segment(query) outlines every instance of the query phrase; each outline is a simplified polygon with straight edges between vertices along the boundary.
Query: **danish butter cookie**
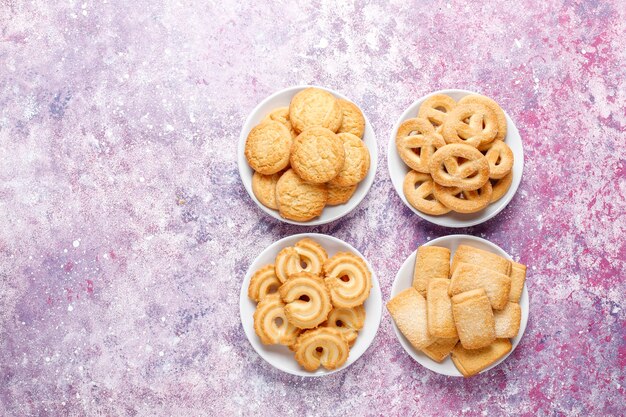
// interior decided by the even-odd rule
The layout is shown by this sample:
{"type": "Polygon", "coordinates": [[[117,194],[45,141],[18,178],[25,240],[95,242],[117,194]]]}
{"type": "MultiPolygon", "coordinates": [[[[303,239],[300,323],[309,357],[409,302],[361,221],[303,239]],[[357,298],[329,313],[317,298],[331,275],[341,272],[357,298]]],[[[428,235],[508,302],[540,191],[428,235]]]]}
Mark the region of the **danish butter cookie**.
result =
{"type": "Polygon", "coordinates": [[[318,184],[327,182],[336,177],[339,173],[344,165],[345,155],[344,147],[341,139],[334,133],[328,129],[321,127],[311,127],[297,136],[293,143],[290,160],[292,169],[304,180],[311,183],[318,184]]]}
{"type": "Polygon", "coordinates": [[[478,349],[489,345],[496,339],[495,328],[495,323],[492,309],[488,298],[484,289],[480,288],[474,290],[463,292],[452,297],[452,309],[455,323],[461,344],[466,349],[478,349]]]}
{"type": "Polygon", "coordinates": [[[406,176],[403,183],[403,192],[408,202],[416,209],[427,214],[434,215],[442,215],[451,212],[449,208],[439,202],[434,196],[434,185],[432,178],[429,174],[421,173],[414,171],[409,171],[406,176]]]}
{"type": "Polygon", "coordinates": [[[251,130],[247,138],[245,148],[245,156],[250,166],[256,171],[265,175],[271,175],[280,171],[288,166],[292,141],[291,132],[282,124],[275,121],[267,121],[256,126],[251,130]]]}
{"type": "Polygon", "coordinates": [[[330,181],[331,184],[345,187],[357,184],[364,179],[368,172],[370,164],[370,157],[368,148],[360,138],[350,133],[339,133],[337,135],[343,143],[344,152],[345,156],[343,165],[337,176],[330,181]]]}
{"type": "Polygon", "coordinates": [[[352,196],[357,189],[357,185],[348,186],[344,187],[336,185],[332,183],[328,183],[328,198],[327,205],[332,206],[343,204],[349,201],[352,196]]]}
{"type": "Polygon", "coordinates": [[[308,221],[320,215],[325,207],[328,196],[328,192],[325,184],[314,184],[306,182],[301,178],[291,169],[290,169],[281,176],[276,185],[276,196],[279,213],[285,218],[297,221],[308,221]]]}
{"type": "Polygon", "coordinates": [[[336,307],[351,308],[363,304],[369,295],[372,284],[371,281],[371,273],[363,259],[349,252],[338,252],[332,257],[328,259],[324,265],[325,282],[330,292],[333,304],[336,307]]]}
{"type": "Polygon", "coordinates": [[[269,295],[259,302],[253,315],[255,331],[263,344],[280,344],[288,346],[293,346],[300,331],[300,330],[288,322],[284,309],[285,305],[277,294],[269,295]]]}
{"type": "Polygon", "coordinates": [[[316,88],[307,88],[297,93],[292,99],[289,108],[289,117],[292,125],[297,132],[302,132],[312,127],[323,127],[328,129],[336,133],[342,123],[343,114],[341,106],[337,99],[330,93],[324,90],[316,88]]]}
{"type": "Polygon", "coordinates": [[[488,346],[478,349],[466,349],[460,344],[456,345],[451,354],[451,358],[458,370],[462,373],[464,377],[469,377],[474,375],[498,361],[511,351],[512,345],[509,339],[497,339],[488,346]]]}
{"type": "Polygon", "coordinates": [[[300,271],[299,256],[294,247],[286,247],[281,250],[277,255],[275,259],[275,273],[280,282],[282,283],[286,282],[289,277],[289,275],[300,271]]]}
{"type": "Polygon", "coordinates": [[[279,288],[280,295],[285,304],[284,308],[286,316],[290,323],[299,328],[304,329],[314,328],[326,320],[330,311],[332,306],[329,294],[323,280],[317,276],[307,272],[300,272],[290,276],[288,280],[279,288]]]}
{"type": "Polygon", "coordinates": [[[264,175],[255,171],[252,178],[252,190],[256,198],[265,206],[275,210],[278,208],[276,200],[276,185],[282,173],[281,172],[270,175],[264,175]]]}
{"type": "Polygon", "coordinates": [[[338,99],[343,115],[341,125],[337,132],[338,133],[351,133],[359,138],[363,138],[365,127],[365,119],[361,111],[358,106],[351,102],[343,99],[338,99]]]}
{"type": "Polygon", "coordinates": [[[325,327],[335,328],[336,330],[340,331],[345,340],[352,346],[356,340],[358,333],[364,326],[366,313],[363,305],[352,308],[334,308],[329,314],[325,327]]]}
{"type": "Polygon", "coordinates": [[[314,371],[321,366],[329,370],[336,369],[340,367],[346,362],[349,355],[349,347],[348,343],[342,336],[341,332],[335,329],[326,327],[321,327],[316,329],[303,332],[297,341],[294,347],[296,361],[305,369],[309,371],[314,371]]]}
{"type": "Polygon", "coordinates": [[[276,275],[274,265],[266,265],[255,272],[251,278],[248,290],[248,296],[255,301],[260,301],[268,295],[276,292],[280,286],[281,282],[276,275]]]}

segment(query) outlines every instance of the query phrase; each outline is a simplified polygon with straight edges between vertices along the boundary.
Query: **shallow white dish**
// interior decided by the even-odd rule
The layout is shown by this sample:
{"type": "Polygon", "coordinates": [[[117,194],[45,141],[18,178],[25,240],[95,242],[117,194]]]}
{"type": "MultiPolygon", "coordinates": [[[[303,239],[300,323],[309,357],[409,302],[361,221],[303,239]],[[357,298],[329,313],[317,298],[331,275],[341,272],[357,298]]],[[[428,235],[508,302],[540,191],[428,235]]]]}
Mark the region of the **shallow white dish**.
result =
{"type": "Polygon", "coordinates": [[[249,267],[242,285],[240,296],[240,315],[243,328],[246,335],[253,347],[261,357],[277,369],[295,375],[307,377],[313,377],[324,376],[345,369],[357,360],[368,348],[372,342],[379,328],[382,312],[382,300],[380,286],[375,273],[369,261],[356,249],[344,241],[331,236],[313,233],[303,233],[284,238],[274,243],[261,252],[249,267]],[[363,258],[372,274],[372,287],[369,297],[364,304],[366,315],[365,323],[350,351],[348,359],[342,367],[331,371],[321,367],[316,372],[309,372],[300,367],[294,357],[294,353],[285,346],[275,345],[263,345],[256,334],[254,328],[253,316],[257,303],[248,298],[247,292],[251,277],[255,271],[265,265],[274,263],[275,256],[285,247],[292,246],[298,241],[307,237],[313,239],[323,246],[329,256],[333,256],[336,252],[345,251],[351,252],[363,258]]]}
{"type": "Polygon", "coordinates": [[[240,134],[237,153],[239,173],[245,188],[249,195],[261,210],[273,217],[281,221],[292,224],[312,226],[324,224],[334,221],[346,215],[356,208],[366,195],[373,183],[377,167],[378,155],[376,136],[367,116],[363,113],[365,120],[365,131],[362,139],[370,152],[370,168],[364,180],[359,183],[355,192],[347,203],[336,206],[326,206],[320,216],[307,222],[298,222],[281,217],[278,211],[266,207],[258,201],[253,192],[251,184],[254,171],[248,164],[244,153],[246,140],[250,130],[269,114],[272,109],[288,106],[294,95],[305,88],[313,87],[322,89],[332,93],[335,97],[351,101],[351,98],[327,88],[316,86],[303,85],[288,88],[277,92],[268,97],[255,107],[246,120],[240,134]]]}
{"type": "MultiPolygon", "coordinates": [[[[464,244],[494,253],[507,259],[511,260],[510,256],[498,246],[484,239],[469,235],[450,235],[435,239],[424,244],[423,246],[438,246],[448,248],[453,256],[458,246],[464,244]]],[[[439,364],[421,352],[415,350],[408,340],[404,337],[392,319],[392,324],[396,336],[407,353],[421,365],[434,372],[449,376],[463,376],[457,369],[449,356],[439,364]]],[[[415,251],[405,261],[396,275],[391,291],[391,298],[395,297],[398,293],[412,285],[413,275],[417,251],[415,251]]],[[[529,300],[526,285],[524,286],[520,302],[522,315],[519,332],[517,336],[511,339],[512,349],[506,356],[481,372],[485,372],[497,366],[507,358],[515,349],[524,334],[527,324],[529,312],[529,300]]]]}
{"type": "Polygon", "coordinates": [[[507,135],[504,142],[512,149],[514,155],[513,178],[510,188],[502,198],[479,212],[467,214],[452,212],[439,216],[434,216],[423,213],[416,209],[406,200],[403,190],[403,182],[406,174],[411,170],[401,159],[396,148],[396,133],[401,123],[408,119],[416,117],[420,106],[425,99],[436,94],[446,94],[456,100],[470,94],[479,94],[468,90],[448,89],[433,92],[417,100],[402,114],[393,127],[388,145],[388,168],[393,185],[404,204],[416,214],[429,222],[442,226],[456,228],[473,226],[484,222],[495,216],[506,207],[516,193],[522,178],[524,159],[522,141],[518,130],[509,115],[505,112],[507,123],[507,135]]]}

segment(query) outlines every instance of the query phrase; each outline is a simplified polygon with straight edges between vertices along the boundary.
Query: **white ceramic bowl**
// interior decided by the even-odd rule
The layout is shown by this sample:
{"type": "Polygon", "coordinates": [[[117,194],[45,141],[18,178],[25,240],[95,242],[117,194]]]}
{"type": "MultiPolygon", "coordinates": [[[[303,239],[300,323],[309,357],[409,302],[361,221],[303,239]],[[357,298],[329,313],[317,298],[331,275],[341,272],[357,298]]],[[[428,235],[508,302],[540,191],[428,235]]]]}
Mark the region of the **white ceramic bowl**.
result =
{"type": "Polygon", "coordinates": [[[311,226],[325,224],[336,220],[346,215],[356,208],[366,195],[373,183],[377,167],[378,153],[376,137],[373,128],[364,112],[365,128],[363,139],[370,153],[370,168],[366,177],[359,183],[355,192],[347,203],[336,206],[326,206],[320,216],[307,222],[298,222],[281,217],[278,211],[270,209],[261,204],[253,193],[251,184],[254,171],[248,164],[244,154],[246,140],[250,130],[260,122],[272,109],[288,106],[293,96],[300,91],[309,87],[319,88],[332,93],[335,97],[352,101],[352,99],[325,87],[302,85],[288,88],[277,92],[268,97],[255,107],[248,117],[241,131],[239,139],[237,154],[239,172],[243,183],[247,192],[260,209],[269,215],[281,221],[292,224],[311,226]]]}
{"type": "Polygon", "coordinates": [[[504,142],[512,149],[514,155],[513,178],[510,188],[502,198],[479,212],[467,214],[452,212],[439,216],[434,216],[423,213],[414,208],[405,198],[403,190],[403,181],[410,169],[401,159],[396,148],[396,133],[401,123],[408,119],[416,117],[420,106],[425,99],[436,94],[446,94],[456,100],[470,94],[479,94],[471,91],[454,89],[435,91],[415,101],[400,117],[394,125],[388,145],[388,168],[393,185],[404,204],[420,217],[432,223],[442,226],[456,228],[473,226],[484,222],[495,216],[506,207],[516,193],[522,178],[524,159],[522,141],[518,130],[509,115],[505,112],[507,123],[507,135],[504,142]]]}
{"type": "Polygon", "coordinates": [[[357,360],[368,348],[372,342],[379,328],[382,312],[382,300],[380,286],[375,273],[371,265],[359,251],[344,241],[331,236],[313,233],[303,233],[284,238],[267,247],[251,264],[243,281],[240,296],[240,315],[243,328],[246,335],[253,347],[262,358],[276,368],[291,374],[306,377],[315,377],[324,376],[345,369],[357,360]],[[342,367],[331,371],[321,367],[316,372],[309,372],[300,367],[294,357],[294,353],[284,346],[276,345],[263,345],[256,334],[254,328],[253,315],[257,303],[248,298],[247,292],[251,277],[256,270],[265,265],[273,263],[276,255],[285,247],[292,246],[298,241],[307,237],[313,239],[323,246],[329,256],[333,256],[336,252],[345,251],[351,252],[363,258],[372,274],[372,287],[369,297],[364,304],[366,315],[365,323],[350,351],[348,359],[342,367]]]}
{"type": "MultiPolygon", "coordinates": [[[[468,245],[494,253],[510,260],[512,259],[506,252],[496,245],[484,239],[468,235],[450,235],[435,239],[424,244],[424,246],[440,246],[450,249],[452,256],[459,245],[468,245]]],[[[439,364],[421,352],[415,350],[408,340],[405,338],[392,320],[393,328],[396,336],[407,353],[416,361],[421,365],[434,372],[445,375],[462,377],[463,376],[457,369],[449,356],[439,364]]],[[[412,285],[414,267],[416,258],[416,250],[406,260],[401,267],[396,276],[391,291],[391,298],[395,297],[398,293],[412,285]]],[[[529,312],[529,300],[527,288],[525,284],[520,301],[522,316],[520,325],[520,329],[517,336],[511,340],[512,346],[511,352],[497,362],[480,372],[482,373],[497,366],[501,363],[513,352],[520,341],[525,331],[527,324],[529,312]]]]}

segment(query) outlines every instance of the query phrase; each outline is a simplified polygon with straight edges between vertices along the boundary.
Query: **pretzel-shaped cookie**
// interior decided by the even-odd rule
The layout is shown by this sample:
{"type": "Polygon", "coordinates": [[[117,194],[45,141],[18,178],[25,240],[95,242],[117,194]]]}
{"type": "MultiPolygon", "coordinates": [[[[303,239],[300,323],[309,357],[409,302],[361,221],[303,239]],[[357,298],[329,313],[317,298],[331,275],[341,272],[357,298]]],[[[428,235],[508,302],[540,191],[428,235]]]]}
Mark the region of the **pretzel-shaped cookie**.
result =
{"type": "Polygon", "coordinates": [[[500,106],[492,99],[488,97],[481,95],[473,94],[465,96],[459,100],[458,104],[460,105],[468,103],[479,103],[484,105],[490,108],[493,112],[496,117],[498,128],[498,132],[494,140],[500,140],[504,141],[506,137],[507,131],[507,121],[504,112],[500,106]]]}
{"type": "Polygon", "coordinates": [[[332,257],[328,259],[324,265],[325,282],[330,292],[331,298],[334,306],[348,308],[354,307],[363,304],[369,295],[371,287],[371,273],[363,259],[349,252],[338,252],[332,257]]]}
{"type": "Polygon", "coordinates": [[[514,160],[514,155],[511,149],[502,140],[495,140],[485,155],[490,165],[490,172],[489,177],[492,179],[498,179],[502,178],[512,171],[514,160]]]}
{"type": "Polygon", "coordinates": [[[434,185],[434,194],[437,200],[452,210],[461,213],[473,213],[482,210],[491,202],[492,190],[491,182],[487,181],[479,190],[464,191],[457,187],[445,187],[436,183],[434,185]]]}
{"type": "Polygon", "coordinates": [[[426,119],[416,118],[412,118],[403,122],[398,129],[396,136],[396,146],[402,160],[411,168],[416,171],[424,173],[428,173],[428,166],[431,156],[437,149],[442,147],[446,144],[441,135],[436,132],[431,124],[426,119]]]}
{"type": "Polygon", "coordinates": [[[254,322],[254,329],[263,344],[280,344],[290,346],[294,345],[299,334],[300,330],[288,322],[284,309],[285,305],[282,301],[277,293],[269,295],[259,302],[253,316],[254,322]]]}
{"type": "Polygon", "coordinates": [[[472,102],[458,105],[448,114],[443,125],[443,137],[447,143],[454,143],[467,144],[477,148],[481,145],[492,142],[495,138],[498,132],[498,125],[496,117],[493,111],[485,105],[479,103],[472,102]],[[476,115],[481,115],[483,119],[481,124],[474,124],[466,123],[476,115]]]}
{"type": "Polygon", "coordinates": [[[362,305],[352,308],[334,308],[329,314],[325,327],[333,328],[339,331],[351,347],[356,340],[359,330],[363,328],[365,321],[366,312],[364,307],[362,305]]]}
{"type": "Polygon", "coordinates": [[[419,173],[415,171],[410,171],[405,177],[403,185],[404,194],[408,202],[419,211],[432,215],[442,215],[447,213],[451,210],[442,204],[434,198],[433,183],[432,178],[429,174],[419,173]]]}
{"type": "Polygon", "coordinates": [[[464,144],[448,144],[437,150],[430,159],[429,168],[434,181],[439,184],[448,187],[458,187],[462,190],[475,190],[483,186],[489,180],[489,164],[487,159],[482,153],[472,146],[464,144]],[[462,162],[458,163],[460,157],[462,162]]]}
{"type": "Polygon", "coordinates": [[[317,329],[306,331],[298,338],[294,347],[296,360],[305,370],[312,371],[318,369],[320,365],[329,370],[335,369],[343,365],[346,361],[349,355],[349,347],[348,342],[344,339],[339,331],[335,329],[326,327],[321,327],[317,329]]]}
{"type": "Polygon", "coordinates": [[[457,104],[454,99],[444,94],[436,94],[426,99],[420,106],[418,113],[418,117],[427,119],[433,126],[438,127],[442,126],[448,115],[456,106],[457,104]]]}
{"type": "Polygon", "coordinates": [[[307,272],[300,272],[290,276],[288,280],[279,288],[279,292],[282,299],[286,304],[284,308],[286,315],[290,323],[299,328],[305,329],[314,328],[326,320],[332,307],[330,296],[323,280],[317,276],[307,272]]]}
{"type": "Polygon", "coordinates": [[[274,265],[269,264],[256,271],[251,278],[248,290],[248,297],[258,302],[270,294],[275,293],[281,285],[281,282],[276,275],[274,265]]]}
{"type": "Polygon", "coordinates": [[[510,187],[512,183],[513,175],[512,171],[502,178],[497,180],[490,180],[492,187],[493,191],[491,199],[491,203],[495,202],[504,196],[510,187]]]}

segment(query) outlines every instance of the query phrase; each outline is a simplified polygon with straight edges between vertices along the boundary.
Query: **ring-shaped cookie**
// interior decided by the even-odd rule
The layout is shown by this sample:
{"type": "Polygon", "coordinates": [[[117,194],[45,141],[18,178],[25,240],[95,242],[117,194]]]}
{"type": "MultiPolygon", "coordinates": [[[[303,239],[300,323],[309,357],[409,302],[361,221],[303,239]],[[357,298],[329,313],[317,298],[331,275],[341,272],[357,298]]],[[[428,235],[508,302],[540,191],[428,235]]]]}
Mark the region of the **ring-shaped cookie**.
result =
{"type": "Polygon", "coordinates": [[[286,247],[281,250],[277,255],[274,262],[275,274],[281,283],[286,282],[289,277],[290,273],[299,272],[299,264],[300,260],[299,256],[294,247],[286,247]]]}
{"type": "Polygon", "coordinates": [[[302,132],[309,128],[317,126],[327,128],[336,133],[342,123],[343,114],[341,106],[337,99],[329,92],[318,88],[309,87],[299,92],[292,98],[289,108],[289,117],[292,125],[297,132],[302,132]]]}
{"type": "Polygon", "coordinates": [[[442,215],[451,212],[449,208],[439,202],[434,196],[434,184],[432,178],[429,174],[421,173],[414,171],[409,171],[405,177],[403,184],[403,191],[406,199],[416,209],[427,214],[434,215],[442,215]]]}
{"type": "Polygon", "coordinates": [[[297,338],[301,330],[290,324],[284,310],[285,305],[277,293],[271,294],[264,298],[259,302],[253,315],[255,331],[263,344],[279,344],[292,347],[295,343],[297,338]]]}
{"type": "Polygon", "coordinates": [[[351,308],[363,304],[369,295],[371,287],[371,273],[363,259],[349,252],[339,252],[327,260],[324,266],[325,283],[330,292],[332,302],[335,307],[351,308]]]}
{"type": "Polygon", "coordinates": [[[369,170],[370,164],[370,156],[368,148],[360,138],[350,133],[338,133],[337,136],[342,142],[345,156],[343,165],[336,177],[329,181],[330,184],[341,186],[347,186],[356,185],[365,178],[369,170]]]}
{"type": "Polygon", "coordinates": [[[288,264],[287,269],[288,275],[303,271],[311,273],[320,276],[323,271],[323,266],[328,258],[327,252],[325,250],[320,244],[309,238],[303,238],[295,244],[294,248],[299,258],[297,264],[296,270],[291,269],[293,264],[288,264]]]}
{"type": "Polygon", "coordinates": [[[436,150],[442,147],[446,144],[441,135],[436,132],[432,126],[426,119],[418,118],[412,118],[403,122],[398,129],[396,136],[396,147],[401,158],[409,167],[418,172],[429,173],[429,163],[430,159],[436,150]]]}
{"type": "Polygon", "coordinates": [[[448,115],[443,125],[443,137],[448,144],[452,143],[467,144],[477,148],[481,145],[489,143],[493,141],[497,135],[498,131],[498,125],[496,117],[492,110],[485,105],[478,103],[472,102],[461,105],[457,105],[448,115]],[[482,115],[482,123],[478,124],[469,123],[475,115],[482,115]]]}
{"type": "Polygon", "coordinates": [[[443,94],[436,94],[427,98],[420,106],[417,117],[427,119],[434,127],[438,127],[442,126],[446,119],[448,114],[456,107],[457,103],[450,96],[443,94]]]}
{"type": "Polygon", "coordinates": [[[281,284],[281,282],[276,275],[274,265],[270,264],[261,268],[254,273],[251,278],[248,290],[248,297],[258,302],[269,295],[277,292],[281,284]]]}
{"type": "Polygon", "coordinates": [[[338,330],[326,327],[322,327],[317,329],[303,332],[297,341],[294,347],[296,361],[305,369],[311,371],[318,369],[320,365],[329,370],[332,370],[340,367],[346,362],[349,355],[349,345],[338,330]]]}
{"type": "Polygon", "coordinates": [[[495,140],[485,155],[485,156],[489,163],[490,169],[489,179],[499,179],[504,177],[511,172],[514,162],[514,154],[507,144],[500,140],[495,140]]]}
{"type": "Polygon", "coordinates": [[[435,183],[434,186],[434,192],[436,199],[452,210],[461,213],[472,213],[480,211],[489,205],[491,201],[491,197],[493,192],[491,184],[488,180],[479,190],[464,191],[457,187],[445,187],[435,183]]]}
{"type": "Polygon", "coordinates": [[[448,187],[458,187],[463,190],[476,190],[483,186],[489,179],[489,163],[485,156],[475,148],[469,145],[463,144],[449,144],[438,149],[430,159],[429,169],[434,181],[439,184],[448,187]]]}
{"type": "Polygon", "coordinates": [[[362,329],[365,322],[366,312],[364,307],[362,305],[352,308],[334,308],[329,314],[325,327],[333,328],[339,331],[351,347],[354,343],[358,335],[358,331],[362,329]]]}
{"type": "Polygon", "coordinates": [[[286,304],[284,308],[286,315],[290,323],[299,328],[304,329],[314,328],[327,319],[329,313],[332,308],[329,292],[321,278],[313,274],[306,272],[299,272],[290,276],[288,280],[279,288],[279,292],[282,299],[286,304]]]}

